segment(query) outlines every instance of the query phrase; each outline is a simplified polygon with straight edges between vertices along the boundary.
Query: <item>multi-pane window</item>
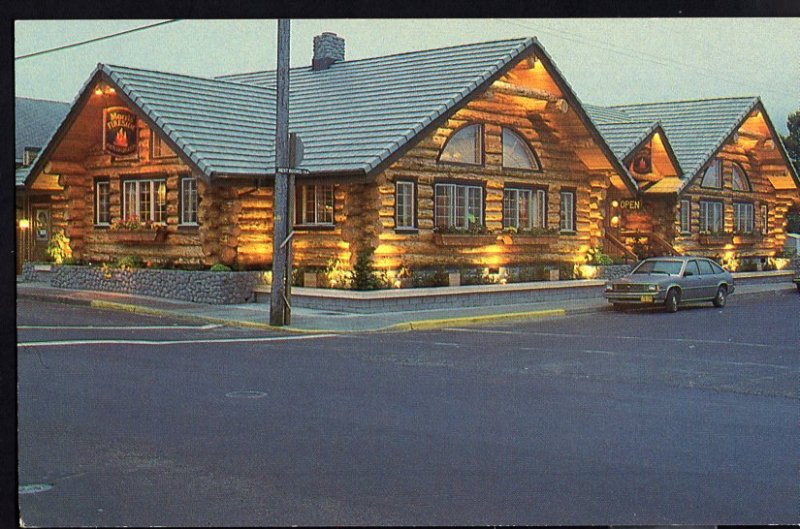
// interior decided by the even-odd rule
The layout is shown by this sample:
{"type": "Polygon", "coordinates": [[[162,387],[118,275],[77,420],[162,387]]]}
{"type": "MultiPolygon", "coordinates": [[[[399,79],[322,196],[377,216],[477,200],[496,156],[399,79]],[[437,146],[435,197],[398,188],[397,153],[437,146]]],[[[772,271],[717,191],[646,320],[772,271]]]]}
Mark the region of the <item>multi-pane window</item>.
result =
{"type": "Polygon", "coordinates": [[[396,181],[396,214],[395,227],[398,229],[411,229],[415,228],[414,210],[415,196],[415,186],[414,182],[408,181],[396,181]]]}
{"type": "Polygon", "coordinates": [[[137,218],[143,222],[148,221],[158,223],[166,222],[166,180],[129,180],[123,182],[123,219],[130,219],[137,218]]]}
{"type": "Polygon", "coordinates": [[[295,205],[296,211],[295,218],[298,225],[334,225],[334,185],[326,185],[318,184],[316,185],[304,185],[296,187],[296,201],[295,205]]]}
{"type": "Polygon", "coordinates": [[[186,177],[181,179],[181,213],[180,224],[197,224],[197,180],[193,177],[186,177]]]}
{"type": "Polygon", "coordinates": [[[483,224],[483,189],[478,186],[474,186],[451,184],[435,184],[435,224],[437,228],[444,229],[452,228],[465,230],[474,225],[479,226],[483,224]]]}
{"type": "Polygon", "coordinates": [[[734,230],[738,233],[752,233],[754,226],[754,207],[752,203],[734,202],[733,206],[734,218],[734,230]]]}
{"type": "Polygon", "coordinates": [[[483,142],[482,141],[482,127],[478,124],[472,124],[464,127],[456,131],[446,143],[440,155],[439,161],[479,165],[482,163],[483,142]]]}
{"type": "Polygon", "coordinates": [[[761,228],[761,234],[767,235],[769,231],[768,204],[761,204],[761,217],[762,221],[761,228]]]}
{"type": "Polygon", "coordinates": [[[681,200],[680,205],[680,231],[685,234],[690,233],[691,229],[691,204],[690,200],[681,200]]]}
{"type": "Polygon", "coordinates": [[[722,188],[722,165],[720,159],[714,159],[706,169],[703,176],[701,184],[702,187],[715,188],[722,188]]]}
{"type": "Polygon", "coordinates": [[[110,185],[109,181],[95,181],[95,216],[94,221],[95,225],[109,225],[110,223],[109,199],[110,193],[110,185]]]}
{"type": "Polygon", "coordinates": [[[575,231],[575,191],[560,191],[560,230],[563,231],[570,232],[575,231]]]}
{"type": "Polygon", "coordinates": [[[700,201],[700,231],[703,233],[720,233],[723,229],[723,203],[715,201],[700,201]]]}
{"type": "Polygon", "coordinates": [[[167,143],[162,140],[161,137],[154,133],[151,133],[151,154],[152,158],[174,157],[175,155],[174,151],[169,147],[167,143]]]}
{"type": "Polygon", "coordinates": [[[534,170],[538,170],[539,166],[536,157],[526,141],[518,134],[503,126],[502,131],[502,166],[508,168],[512,168],[534,170]]]}
{"type": "Polygon", "coordinates": [[[532,189],[505,189],[503,201],[503,228],[511,227],[519,229],[530,229],[536,227],[546,227],[546,192],[542,189],[530,190],[532,189]]]}
{"type": "Polygon", "coordinates": [[[736,191],[751,191],[751,188],[749,180],[743,168],[739,165],[734,163],[732,167],[732,189],[736,191]]]}

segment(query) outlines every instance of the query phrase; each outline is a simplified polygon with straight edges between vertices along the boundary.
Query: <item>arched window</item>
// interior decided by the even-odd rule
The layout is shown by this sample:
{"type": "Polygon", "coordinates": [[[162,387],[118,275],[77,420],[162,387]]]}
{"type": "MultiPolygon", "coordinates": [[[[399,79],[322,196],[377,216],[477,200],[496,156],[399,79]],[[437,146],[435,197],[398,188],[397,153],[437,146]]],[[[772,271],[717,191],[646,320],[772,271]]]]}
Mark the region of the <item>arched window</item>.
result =
{"type": "Polygon", "coordinates": [[[509,128],[502,127],[502,165],[506,168],[511,168],[533,170],[541,169],[535,154],[523,137],[509,128]]]}
{"type": "Polygon", "coordinates": [[[742,167],[738,164],[734,162],[732,169],[732,189],[738,191],[744,191],[748,192],[751,191],[750,183],[746,173],[742,167]]]}
{"type": "Polygon", "coordinates": [[[722,174],[721,159],[714,159],[710,165],[706,169],[703,176],[701,184],[702,187],[715,188],[722,188],[722,174]]]}
{"type": "Polygon", "coordinates": [[[447,162],[481,165],[483,161],[483,156],[482,127],[478,124],[472,124],[456,130],[444,146],[439,158],[440,161],[447,162]]]}

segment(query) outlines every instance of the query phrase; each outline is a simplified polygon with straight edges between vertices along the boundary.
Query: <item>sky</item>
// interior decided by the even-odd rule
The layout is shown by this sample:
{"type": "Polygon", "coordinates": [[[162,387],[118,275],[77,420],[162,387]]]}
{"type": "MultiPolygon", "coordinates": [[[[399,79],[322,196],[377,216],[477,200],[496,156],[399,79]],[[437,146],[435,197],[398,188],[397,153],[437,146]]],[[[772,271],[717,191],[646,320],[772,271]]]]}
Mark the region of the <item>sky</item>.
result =
{"type": "MultiPolygon", "coordinates": [[[[779,132],[785,134],[788,113],[800,109],[800,18],[592,19],[295,19],[291,25],[291,66],[310,66],[313,37],[327,30],[336,33],[346,40],[346,59],[356,59],[477,42],[536,36],[584,103],[607,105],[683,99],[759,95],[779,132]]],[[[273,20],[208,20],[183,20],[86,45],[15,61],[15,95],[71,102],[99,62],[207,77],[276,68],[277,21],[273,20]]],[[[155,20],[16,20],[15,25],[15,57],[159,22],[155,20]]]]}

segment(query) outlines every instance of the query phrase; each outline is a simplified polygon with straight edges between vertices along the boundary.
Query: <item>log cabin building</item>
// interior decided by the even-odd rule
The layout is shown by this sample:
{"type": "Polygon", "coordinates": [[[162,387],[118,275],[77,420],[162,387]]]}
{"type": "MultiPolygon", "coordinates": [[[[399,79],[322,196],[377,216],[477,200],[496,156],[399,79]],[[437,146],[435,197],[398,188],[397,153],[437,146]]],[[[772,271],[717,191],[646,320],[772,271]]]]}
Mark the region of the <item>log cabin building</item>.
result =
{"type": "Polygon", "coordinates": [[[16,235],[16,272],[20,272],[24,262],[45,260],[47,256],[46,250],[51,236],[51,219],[50,192],[33,192],[26,188],[25,182],[31,167],[37,155],[66,115],[70,108],[69,103],[23,97],[16,97],[15,102],[15,213],[16,235]]]}
{"type": "Polygon", "coordinates": [[[613,242],[622,241],[629,249],[639,242],[647,243],[649,252],[660,254],[697,254],[716,258],[733,269],[741,261],[757,259],[762,262],[778,253],[784,245],[788,210],[800,200],[798,176],[759,97],[741,97],[603,107],[586,105],[587,110],[612,149],[637,181],[640,196],[632,202],[612,197],[611,222],[606,236],[613,242]]]}
{"type": "MultiPolygon", "coordinates": [[[[293,249],[295,267],[323,267],[335,260],[350,268],[360,248],[374,248],[374,267],[383,270],[474,267],[484,269],[545,263],[582,263],[590,249],[613,246],[612,204],[640,199],[639,186],[625,155],[605,139],[600,120],[592,118],[536,38],[490,42],[350,61],[344,60],[344,39],[326,32],[315,38],[313,64],[290,71],[290,130],[302,138],[306,150],[296,178],[293,249]]],[[[275,107],[275,71],[230,75],[212,79],[99,64],[32,168],[26,182],[28,188],[52,196],[52,224],[66,233],[75,259],[104,263],[132,253],[161,266],[198,267],[221,263],[244,269],[267,269],[271,266],[272,249],[275,107]],[[148,224],[149,230],[129,230],[136,222],[148,224]]],[[[660,175],[671,181],[682,176],[685,163],[671,150],[666,122],[653,128],[648,139],[660,175]]],[[[770,211],[777,241],[784,206],[772,205],[770,211]]]]}

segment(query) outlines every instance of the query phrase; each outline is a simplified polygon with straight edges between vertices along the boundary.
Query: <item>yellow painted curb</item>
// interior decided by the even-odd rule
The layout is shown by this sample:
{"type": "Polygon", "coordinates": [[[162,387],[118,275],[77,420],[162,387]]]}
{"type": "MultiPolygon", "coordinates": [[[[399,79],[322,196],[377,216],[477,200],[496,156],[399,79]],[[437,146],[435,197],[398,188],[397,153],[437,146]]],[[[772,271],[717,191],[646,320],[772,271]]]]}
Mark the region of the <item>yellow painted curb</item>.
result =
{"type": "Polygon", "coordinates": [[[381,330],[388,331],[417,330],[433,329],[457,325],[465,325],[485,323],[496,321],[520,320],[554,316],[566,316],[566,309],[550,309],[546,310],[512,313],[483,315],[468,317],[462,317],[432,320],[423,320],[406,322],[389,326],[381,330]]]}
{"type": "Polygon", "coordinates": [[[178,313],[162,309],[158,309],[137,305],[120,303],[101,300],[92,300],[90,306],[94,308],[117,310],[126,312],[157,316],[161,316],[194,321],[198,322],[219,324],[228,326],[278,331],[303,334],[315,334],[326,333],[331,334],[340,333],[343,331],[299,329],[290,327],[273,326],[266,323],[243,321],[229,320],[198,315],[190,315],[178,313]]]}

